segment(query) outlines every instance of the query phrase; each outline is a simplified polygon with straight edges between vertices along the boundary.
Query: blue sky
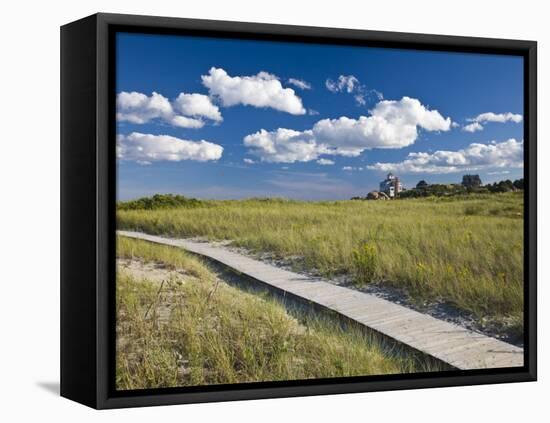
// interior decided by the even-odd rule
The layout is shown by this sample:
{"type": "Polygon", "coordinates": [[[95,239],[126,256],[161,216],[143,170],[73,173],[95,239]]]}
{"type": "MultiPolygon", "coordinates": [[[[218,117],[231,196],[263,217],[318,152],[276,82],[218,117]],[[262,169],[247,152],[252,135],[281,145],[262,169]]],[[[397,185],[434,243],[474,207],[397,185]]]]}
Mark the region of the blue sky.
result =
{"type": "Polygon", "coordinates": [[[117,34],[117,110],[118,198],[122,200],[158,193],[176,193],[199,198],[244,198],[254,196],[279,196],[304,199],[345,199],[374,190],[388,171],[398,174],[406,187],[413,187],[421,178],[434,183],[459,182],[464,173],[479,173],[484,182],[523,177],[523,63],[520,57],[255,41],[229,40],[179,36],[131,34],[117,34]]]}

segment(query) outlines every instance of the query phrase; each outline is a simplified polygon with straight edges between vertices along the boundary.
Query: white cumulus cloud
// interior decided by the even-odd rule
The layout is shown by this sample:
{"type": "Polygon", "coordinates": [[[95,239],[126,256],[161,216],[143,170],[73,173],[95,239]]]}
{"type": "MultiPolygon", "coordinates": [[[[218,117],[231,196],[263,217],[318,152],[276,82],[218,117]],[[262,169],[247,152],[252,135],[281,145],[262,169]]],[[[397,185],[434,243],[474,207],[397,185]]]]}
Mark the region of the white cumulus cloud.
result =
{"type": "Polygon", "coordinates": [[[509,112],[505,113],[498,113],[498,114],[491,112],[487,112],[478,115],[475,118],[469,119],[470,121],[483,123],[484,122],[495,122],[502,123],[510,121],[516,123],[521,123],[524,117],[520,114],[514,114],[509,112]]]}
{"type": "Polygon", "coordinates": [[[123,92],[118,93],[116,101],[117,105],[117,118],[122,121],[128,121],[132,123],[141,124],[146,123],[153,119],[158,118],[169,119],[173,114],[172,106],[167,98],[155,92],[150,96],[137,92],[123,92]]]}
{"type": "Polygon", "coordinates": [[[210,100],[208,96],[200,94],[192,94],[180,93],[178,97],[172,102],[161,94],[154,92],[149,96],[145,94],[137,92],[127,92],[123,91],[117,94],[117,120],[130,122],[136,124],[144,124],[156,119],[161,120],[174,126],[185,128],[199,128],[203,127],[205,123],[202,118],[206,118],[218,122],[223,120],[218,108],[210,100]]]}
{"type": "Polygon", "coordinates": [[[208,75],[201,75],[203,85],[208,88],[210,96],[219,99],[222,105],[227,107],[242,104],[262,108],[268,107],[295,115],[304,115],[306,111],[302,104],[301,98],[296,95],[294,90],[290,88],[284,88],[278,78],[274,75],[264,72],[260,72],[256,75],[250,76],[230,76],[224,69],[212,67],[209,71],[208,75]]]}
{"type": "Polygon", "coordinates": [[[523,141],[517,141],[513,138],[499,143],[495,142],[487,144],[473,143],[463,149],[456,151],[448,151],[442,150],[431,153],[417,152],[410,153],[404,161],[395,163],[377,163],[366,167],[371,170],[388,171],[403,173],[446,173],[497,168],[523,168],[523,141]]]}
{"type": "Polygon", "coordinates": [[[382,149],[401,148],[414,144],[418,136],[418,128],[430,131],[448,131],[451,126],[451,118],[445,118],[436,110],[429,110],[416,99],[405,97],[398,101],[382,100],[372,109],[369,116],[361,116],[357,119],[349,118],[344,116],[337,119],[324,119],[317,122],[311,129],[303,131],[282,128],[272,131],[262,130],[244,137],[244,145],[250,148],[249,152],[267,162],[291,163],[297,161],[305,162],[318,159],[320,155],[336,155],[353,157],[360,155],[363,151],[378,148],[382,149]]]}
{"type": "Polygon", "coordinates": [[[184,128],[191,128],[196,129],[204,127],[204,121],[197,119],[179,115],[174,115],[165,120],[173,126],[184,128]]]}
{"type": "Polygon", "coordinates": [[[521,123],[523,120],[523,116],[520,114],[516,114],[509,112],[503,113],[485,112],[487,113],[482,113],[475,117],[466,119],[470,123],[464,126],[462,129],[467,132],[474,132],[483,130],[484,128],[483,124],[489,122],[504,123],[508,122],[521,123]]]}
{"type": "Polygon", "coordinates": [[[174,108],[183,115],[188,116],[203,117],[219,122],[223,120],[218,107],[212,103],[208,96],[196,93],[188,94],[181,92],[174,102],[174,108]]]}
{"type": "Polygon", "coordinates": [[[253,134],[247,135],[244,139],[244,145],[249,148],[249,152],[259,158],[263,161],[277,163],[284,163],[305,162],[317,159],[321,151],[319,147],[311,135],[311,131],[302,132],[284,128],[280,128],[274,131],[267,131],[263,129],[253,134]]]}
{"type": "Polygon", "coordinates": [[[149,164],[155,161],[175,161],[190,160],[203,162],[217,160],[221,158],[223,151],[223,147],[217,144],[203,140],[197,141],[190,141],[166,135],[155,135],[133,132],[128,135],[119,135],[117,138],[117,158],[121,160],[126,160],[135,161],[142,164],[149,164]]]}
{"type": "Polygon", "coordinates": [[[473,122],[469,124],[464,126],[462,129],[467,132],[474,132],[483,130],[483,126],[478,122],[473,122]]]}
{"type": "Polygon", "coordinates": [[[293,78],[289,78],[288,81],[288,83],[295,86],[300,89],[305,90],[310,90],[311,88],[311,84],[308,82],[304,80],[293,78]]]}

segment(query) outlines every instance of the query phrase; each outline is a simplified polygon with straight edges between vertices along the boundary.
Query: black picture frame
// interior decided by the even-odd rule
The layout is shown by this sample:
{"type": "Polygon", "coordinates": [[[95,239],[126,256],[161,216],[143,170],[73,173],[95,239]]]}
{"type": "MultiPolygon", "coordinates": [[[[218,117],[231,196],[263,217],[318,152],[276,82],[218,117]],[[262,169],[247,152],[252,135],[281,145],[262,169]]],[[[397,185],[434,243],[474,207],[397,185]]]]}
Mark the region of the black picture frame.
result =
{"type": "Polygon", "coordinates": [[[96,409],[329,394],[530,381],[536,380],[537,370],[536,274],[537,218],[536,146],[537,132],[537,44],[533,41],[526,41],[372,31],[187,19],[98,13],[61,27],[61,395],[96,409]],[[210,37],[371,46],[406,49],[506,54],[524,56],[524,84],[525,232],[525,319],[524,366],[520,368],[456,371],[446,371],[437,373],[312,380],[131,391],[114,391],[114,338],[115,210],[115,117],[114,64],[115,52],[114,35],[117,31],[162,34],[200,35],[210,37]]]}

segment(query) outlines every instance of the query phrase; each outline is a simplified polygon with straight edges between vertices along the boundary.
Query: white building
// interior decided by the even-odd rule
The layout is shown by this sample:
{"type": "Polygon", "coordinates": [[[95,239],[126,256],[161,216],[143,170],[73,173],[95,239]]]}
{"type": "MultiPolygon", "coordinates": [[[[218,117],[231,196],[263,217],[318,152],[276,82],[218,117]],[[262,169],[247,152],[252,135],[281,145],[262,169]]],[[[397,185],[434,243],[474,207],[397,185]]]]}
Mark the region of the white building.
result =
{"type": "Polygon", "coordinates": [[[380,182],[379,191],[387,194],[390,198],[394,198],[398,194],[403,191],[403,186],[398,177],[394,176],[392,173],[388,173],[387,178],[383,181],[380,182]]]}

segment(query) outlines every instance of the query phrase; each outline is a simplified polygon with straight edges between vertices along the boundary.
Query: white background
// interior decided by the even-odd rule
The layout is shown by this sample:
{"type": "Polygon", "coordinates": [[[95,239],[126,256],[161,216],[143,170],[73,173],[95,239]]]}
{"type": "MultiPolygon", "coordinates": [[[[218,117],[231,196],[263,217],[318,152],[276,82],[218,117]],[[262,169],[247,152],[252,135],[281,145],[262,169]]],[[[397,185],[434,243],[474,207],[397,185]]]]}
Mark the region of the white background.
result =
{"type": "Polygon", "coordinates": [[[543,242],[549,236],[549,201],[544,197],[549,179],[548,115],[548,88],[550,71],[548,15],[543,1],[424,1],[420,0],[364,1],[272,1],[216,0],[198,1],[89,0],[65,2],[17,0],[3,2],[0,44],[1,121],[0,142],[1,287],[0,302],[0,420],[5,421],[117,421],[206,421],[273,422],[310,421],[333,422],[360,421],[452,422],[479,421],[541,421],[548,418],[549,376],[544,354],[548,352],[548,337],[541,332],[548,331],[548,245],[543,242]],[[97,412],[56,396],[59,375],[59,26],[98,11],[319,26],[537,40],[539,44],[539,217],[539,382],[516,384],[360,394],[148,408],[97,412]]]}

